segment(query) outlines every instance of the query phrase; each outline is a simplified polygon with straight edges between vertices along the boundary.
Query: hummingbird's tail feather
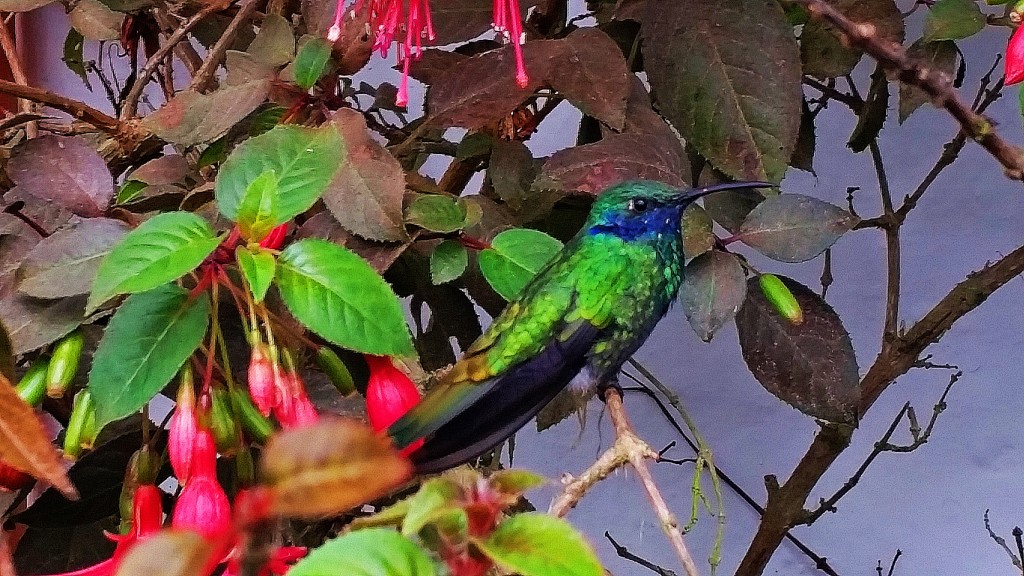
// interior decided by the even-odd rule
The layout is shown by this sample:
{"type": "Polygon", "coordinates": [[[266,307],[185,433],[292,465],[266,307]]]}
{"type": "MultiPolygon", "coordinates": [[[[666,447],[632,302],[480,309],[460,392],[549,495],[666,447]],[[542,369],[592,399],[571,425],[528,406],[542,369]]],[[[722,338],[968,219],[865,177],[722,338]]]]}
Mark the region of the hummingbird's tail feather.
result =
{"type": "Polygon", "coordinates": [[[448,389],[471,386],[473,391],[453,395],[447,390],[438,390],[439,394],[457,398],[462,405],[460,410],[448,410],[443,414],[447,419],[441,423],[424,421],[424,415],[438,416],[438,411],[431,407],[433,391],[418,405],[393,425],[388,431],[399,447],[403,447],[425,436],[425,443],[409,456],[419,474],[438,472],[472,460],[506,439],[530,420],[581,370],[586,360],[586,354],[602,331],[588,322],[582,320],[565,340],[554,340],[535,356],[484,382],[447,385],[448,389]],[[431,430],[425,434],[416,434],[415,430],[431,430]]]}

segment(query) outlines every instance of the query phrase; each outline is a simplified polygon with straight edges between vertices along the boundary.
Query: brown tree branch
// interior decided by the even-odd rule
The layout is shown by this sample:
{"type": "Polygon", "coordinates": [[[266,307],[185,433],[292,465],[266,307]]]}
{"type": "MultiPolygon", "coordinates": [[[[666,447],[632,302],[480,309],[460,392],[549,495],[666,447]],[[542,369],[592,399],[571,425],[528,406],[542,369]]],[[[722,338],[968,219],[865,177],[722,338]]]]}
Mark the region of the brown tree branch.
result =
{"type": "MultiPolygon", "coordinates": [[[[982,304],[990,295],[1024,271],[1024,246],[1020,246],[995,262],[969,275],[949,291],[928,313],[901,336],[886,344],[861,381],[860,414],[864,414],[891,383],[914,366],[925,349],[938,340],[961,318],[982,304]]],[[[769,496],[762,521],[736,573],[741,576],[760,575],[788,529],[806,518],[805,503],[809,494],[825,472],[849,444],[850,432],[838,426],[826,424],[822,428],[786,483],[780,486],[771,478],[767,479],[769,496]]]]}
{"type": "MultiPolygon", "coordinates": [[[[14,81],[18,84],[25,86],[29,85],[28,80],[23,68],[14,40],[5,22],[0,18],[0,47],[3,51],[8,62],[14,81]]],[[[20,113],[32,113],[33,111],[30,99],[20,98],[18,103],[20,113]]],[[[30,122],[26,124],[26,132],[29,138],[35,138],[38,134],[38,126],[36,122],[30,122]]]]}
{"type": "Polygon", "coordinates": [[[116,133],[122,125],[117,119],[99,110],[81,102],[42,89],[3,80],[0,80],[0,93],[4,93],[49,106],[67,113],[75,118],[88,123],[108,133],[116,133]]]}
{"type": "Polygon", "coordinates": [[[917,86],[929,95],[933,104],[946,110],[957,120],[966,135],[977,142],[1001,163],[1007,176],[1016,180],[1024,180],[1024,151],[1001,138],[995,131],[993,125],[988,119],[972,110],[971,105],[959,97],[949,77],[909,57],[901,46],[878,37],[875,26],[870,23],[853,22],[824,0],[791,0],[807,9],[811,17],[826,21],[853,46],[864,51],[885,67],[894,71],[902,82],[917,86]]]}
{"type": "Polygon", "coordinates": [[[649,501],[657,516],[662,528],[685,569],[687,576],[697,576],[699,572],[686,545],[676,517],[668,507],[649,470],[647,460],[657,460],[660,456],[651,446],[637,436],[624,408],[620,391],[610,386],[603,394],[616,435],[616,441],[582,474],[566,483],[561,494],[552,503],[548,512],[557,516],[563,516],[578,503],[588,490],[615,470],[628,462],[637,472],[649,501]]]}
{"type": "Polygon", "coordinates": [[[178,43],[182,41],[189,32],[204,19],[210,15],[226,8],[232,0],[218,0],[207,5],[183,23],[178,29],[173,32],[153,55],[148,59],[125,98],[120,117],[124,121],[135,116],[137,111],[138,102],[145,88],[154,72],[164,59],[178,43]]]}
{"type": "Polygon", "coordinates": [[[259,0],[245,0],[236,15],[225,29],[222,35],[211,49],[202,65],[194,75],[189,90],[202,91],[206,90],[215,71],[224,59],[226,52],[234,41],[236,36],[241,29],[242,25],[246,24],[255,12],[260,3],[259,0]]]}

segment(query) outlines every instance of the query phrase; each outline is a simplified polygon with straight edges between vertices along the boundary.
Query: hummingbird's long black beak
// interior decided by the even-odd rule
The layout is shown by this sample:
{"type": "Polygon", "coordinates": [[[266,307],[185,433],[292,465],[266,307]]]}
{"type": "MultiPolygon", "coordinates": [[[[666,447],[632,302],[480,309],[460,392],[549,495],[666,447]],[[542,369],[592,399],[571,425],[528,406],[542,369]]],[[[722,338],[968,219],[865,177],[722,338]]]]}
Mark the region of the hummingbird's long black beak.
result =
{"type": "Polygon", "coordinates": [[[741,189],[767,188],[775,186],[769,182],[759,181],[740,181],[738,182],[727,182],[699,188],[681,190],[680,199],[681,202],[692,202],[697,199],[715,192],[726,190],[741,189]]]}

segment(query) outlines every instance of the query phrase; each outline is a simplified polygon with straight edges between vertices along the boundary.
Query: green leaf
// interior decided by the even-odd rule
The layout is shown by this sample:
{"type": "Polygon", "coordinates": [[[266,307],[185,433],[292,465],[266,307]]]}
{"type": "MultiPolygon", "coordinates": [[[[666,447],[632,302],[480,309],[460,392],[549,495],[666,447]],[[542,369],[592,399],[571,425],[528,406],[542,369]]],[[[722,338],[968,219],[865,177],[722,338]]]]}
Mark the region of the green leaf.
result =
{"type": "Polygon", "coordinates": [[[208,94],[202,94],[193,90],[180,91],[165,105],[142,120],[142,125],[167,142],[188,146],[192,146],[216,140],[221,137],[260,106],[266,99],[271,87],[269,80],[260,79],[233,86],[226,86],[208,94]]]}
{"type": "Polygon", "coordinates": [[[540,269],[558,253],[562,246],[561,242],[545,233],[530,229],[512,229],[501,232],[492,240],[491,247],[480,252],[478,259],[481,271],[494,290],[506,300],[512,300],[525,286],[540,269]]]}
{"type": "Polygon", "coordinates": [[[88,384],[96,405],[97,427],[127,416],[141,408],[167,384],[201,342],[209,324],[210,302],[205,292],[191,299],[187,291],[175,285],[168,284],[144,293],[132,295],[124,302],[111,319],[93,358],[88,384]]]}
{"type": "Polygon", "coordinates": [[[444,478],[432,478],[423,483],[419,490],[407,500],[408,506],[402,526],[402,533],[407,536],[412,536],[420,532],[422,528],[431,522],[434,517],[454,507],[461,491],[458,485],[450,479],[444,478]]]}
{"type": "Polygon", "coordinates": [[[276,173],[271,169],[262,174],[249,184],[239,206],[237,221],[242,237],[251,242],[259,242],[277,225],[276,216],[279,193],[276,173]]]}
{"type": "Polygon", "coordinates": [[[715,250],[711,250],[696,257],[686,265],[679,297],[684,312],[692,328],[703,341],[709,342],[717,331],[734,317],[746,297],[746,278],[738,257],[733,254],[715,250]]]}
{"type": "Polygon", "coordinates": [[[395,531],[384,528],[372,528],[355,531],[327,542],[294,565],[289,571],[289,576],[330,576],[343,574],[347,576],[434,576],[436,572],[430,557],[414,543],[395,531]]]}
{"type": "Polygon", "coordinates": [[[690,145],[722,172],[737,179],[765,179],[778,183],[784,174],[798,134],[801,108],[801,71],[798,47],[793,32],[776,0],[694,0],[687,2],[647,2],[641,28],[645,64],[653,93],[661,111],[690,145]]]}
{"type": "Polygon", "coordinates": [[[430,270],[432,282],[437,285],[452,281],[461,276],[468,266],[468,255],[464,246],[456,240],[445,240],[438,245],[431,254],[430,263],[430,270]]]}
{"type": "Polygon", "coordinates": [[[856,224],[856,218],[846,210],[815,198],[796,194],[782,194],[767,199],[751,210],[737,233],[738,238],[770,258],[785,262],[800,262],[812,259],[823,252],[856,224]]]}
{"type": "Polygon", "coordinates": [[[88,313],[117,294],[142,292],[167,283],[196,268],[217,246],[220,242],[207,222],[195,214],[184,212],[170,212],[155,216],[128,234],[123,241],[114,248],[99,267],[87,305],[88,313]]]}
{"type": "Polygon", "coordinates": [[[400,303],[391,288],[367,262],[347,249],[323,240],[305,239],[289,245],[279,256],[276,278],[281,296],[288,308],[299,321],[330,342],[359,352],[382,355],[410,355],[413,349],[410,335],[400,303]]]}
{"type": "Polygon", "coordinates": [[[604,572],[593,549],[579,533],[563,520],[542,513],[523,513],[502,522],[486,540],[475,543],[489,558],[505,570],[525,576],[602,576],[604,572]]]}
{"type": "Polygon", "coordinates": [[[272,254],[261,249],[251,251],[247,248],[241,246],[236,249],[236,259],[240,269],[250,288],[255,302],[262,302],[274,277],[276,268],[276,260],[272,254]]]}
{"type": "Polygon", "coordinates": [[[296,84],[302,88],[308,90],[323,76],[331,55],[332,46],[326,39],[319,37],[312,37],[298,48],[294,63],[294,72],[296,84]]]}
{"type": "Polygon", "coordinates": [[[63,53],[62,60],[68,69],[75,73],[83,82],[87,87],[91,89],[84,63],[84,36],[74,28],[70,28],[63,47],[63,53]]]}
{"type": "Polygon", "coordinates": [[[305,211],[313,205],[326,188],[346,154],[344,143],[333,124],[318,129],[283,124],[259,136],[248,139],[237,147],[223,164],[216,181],[215,196],[221,213],[233,221],[237,219],[240,205],[250,183],[270,169],[277,174],[279,198],[276,223],[282,223],[305,211]]]}
{"type": "Polygon", "coordinates": [[[462,229],[466,224],[467,215],[465,207],[452,198],[444,195],[424,194],[414,199],[406,210],[406,221],[431,231],[445,233],[453,232],[462,229]]]}
{"type": "Polygon", "coordinates": [[[923,37],[923,41],[954,40],[970,37],[984,29],[986,22],[986,17],[974,0],[938,0],[930,9],[925,21],[923,37]]]}
{"type": "Polygon", "coordinates": [[[141,194],[143,190],[147,187],[147,183],[136,180],[128,180],[120,187],[116,194],[115,203],[118,204],[126,204],[141,194]]]}
{"type": "Polygon", "coordinates": [[[497,471],[488,478],[488,484],[495,489],[504,494],[517,497],[528,490],[545,484],[547,481],[543,476],[529,471],[517,469],[507,469],[497,471]]]}

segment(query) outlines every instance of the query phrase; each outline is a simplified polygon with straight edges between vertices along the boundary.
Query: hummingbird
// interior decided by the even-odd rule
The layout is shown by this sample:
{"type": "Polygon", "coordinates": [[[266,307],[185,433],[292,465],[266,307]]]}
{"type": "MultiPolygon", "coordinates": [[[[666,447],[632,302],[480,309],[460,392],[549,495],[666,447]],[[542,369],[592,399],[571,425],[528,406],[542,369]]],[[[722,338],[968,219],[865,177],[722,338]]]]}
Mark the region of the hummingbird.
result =
{"type": "Polygon", "coordinates": [[[518,431],[561,391],[569,386],[580,393],[616,384],[620,368],[646,340],[675,299],[683,278],[682,212],[700,197],[722,190],[770,187],[766,182],[735,182],[684,190],[655,181],[628,181],[611,186],[597,197],[581,230],[545,265],[419,403],[387,429],[398,449],[423,441],[409,456],[419,474],[435,473],[474,460],[518,431]]]}

